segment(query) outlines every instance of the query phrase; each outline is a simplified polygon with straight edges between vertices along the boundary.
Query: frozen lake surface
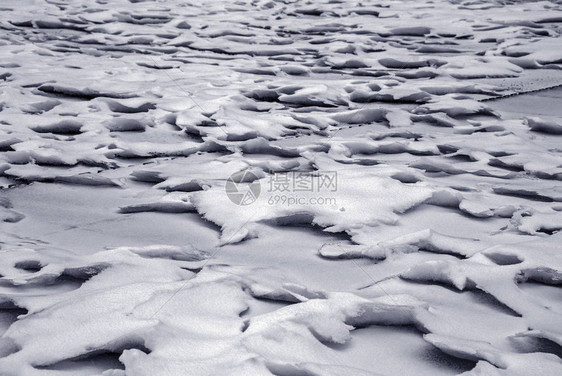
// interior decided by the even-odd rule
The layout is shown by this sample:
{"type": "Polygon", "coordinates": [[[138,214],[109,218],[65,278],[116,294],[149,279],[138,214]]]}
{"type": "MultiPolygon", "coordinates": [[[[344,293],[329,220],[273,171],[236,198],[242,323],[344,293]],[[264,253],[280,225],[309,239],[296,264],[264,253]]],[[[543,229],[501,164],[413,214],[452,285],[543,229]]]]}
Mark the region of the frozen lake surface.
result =
{"type": "Polygon", "coordinates": [[[422,1],[256,0],[227,1],[127,0],[3,0],[0,11],[0,375],[49,376],[261,375],[290,376],[434,375],[553,376],[562,374],[562,7],[561,1],[427,0],[422,1]]]}

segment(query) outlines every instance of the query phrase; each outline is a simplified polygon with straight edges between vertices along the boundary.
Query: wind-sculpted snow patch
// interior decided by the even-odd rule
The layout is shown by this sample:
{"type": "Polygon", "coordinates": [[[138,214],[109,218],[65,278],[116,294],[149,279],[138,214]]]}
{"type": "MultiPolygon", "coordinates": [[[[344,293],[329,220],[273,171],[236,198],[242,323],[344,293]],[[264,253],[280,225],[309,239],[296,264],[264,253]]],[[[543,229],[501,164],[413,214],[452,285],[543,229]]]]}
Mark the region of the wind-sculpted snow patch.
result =
{"type": "Polygon", "coordinates": [[[526,120],[527,124],[531,130],[542,133],[558,135],[562,134],[562,125],[558,123],[554,120],[542,119],[534,118],[530,118],[526,120]]]}
{"type": "MultiPolygon", "coordinates": [[[[379,176],[376,171],[366,167],[362,169],[337,171],[338,187],[332,192],[333,200],[323,200],[325,205],[309,205],[313,202],[306,197],[307,192],[302,193],[304,200],[295,201],[294,205],[282,202],[276,202],[277,192],[273,191],[266,192],[250,206],[241,206],[231,203],[222,186],[194,193],[191,200],[198,211],[207,219],[222,227],[222,240],[227,243],[242,241],[249,233],[253,223],[275,220],[303,214],[311,217],[311,224],[319,226],[330,232],[346,232],[354,238],[360,239],[362,233],[372,226],[396,223],[399,219],[399,214],[419,205],[431,197],[432,189],[422,185],[416,186],[402,184],[393,179],[379,176]]],[[[314,192],[308,192],[309,199],[314,198],[314,192]]]]}
{"type": "Polygon", "coordinates": [[[416,252],[421,250],[431,252],[454,255],[461,258],[469,257],[486,247],[476,239],[457,238],[440,234],[431,230],[424,230],[419,232],[402,236],[392,240],[381,242],[375,245],[364,246],[358,245],[352,245],[328,244],[319,250],[319,254],[328,258],[346,258],[363,257],[375,259],[384,259],[390,254],[395,253],[407,253],[416,252]]]}
{"type": "MultiPolygon", "coordinates": [[[[125,319],[135,305],[148,300],[158,291],[173,291],[175,283],[195,275],[182,267],[205,260],[201,251],[163,246],[152,246],[143,248],[123,248],[105,251],[85,257],[63,257],[59,256],[43,257],[44,267],[30,274],[5,271],[3,281],[39,287],[65,275],[83,279],[83,284],[77,289],[55,294],[46,294],[38,298],[23,293],[12,297],[23,307],[28,307],[28,317],[11,326],[4,336],[13,340],[22,349],[0,361],[0,368],[4,374],[16,368],[48,365],[67,359],[98,351],[121,351],[129,346],[144,342],[141,332],[155,324],[154,320],[133,318],[125,319]],[[49,355],[41,349],[57,344],[58,352],[49,355]],[[18,329],[19,325],[34,329],[31,337],[18,329]],[[68,319],[76,323],[77,327],[68,326],[68,319]],[[136,275],[139,279],[131,280],[131,275],[136,275]],[[162,284],[167,281],[172,284],[166,287],[162,284]],[[82,301],[82,296],[89,296],[87,301],[82,301]],[[74,331],[81,326],[80,333],[74,331]]],[[[8,253],[11,258],[22,259],[20,255],[8,253]]]]}

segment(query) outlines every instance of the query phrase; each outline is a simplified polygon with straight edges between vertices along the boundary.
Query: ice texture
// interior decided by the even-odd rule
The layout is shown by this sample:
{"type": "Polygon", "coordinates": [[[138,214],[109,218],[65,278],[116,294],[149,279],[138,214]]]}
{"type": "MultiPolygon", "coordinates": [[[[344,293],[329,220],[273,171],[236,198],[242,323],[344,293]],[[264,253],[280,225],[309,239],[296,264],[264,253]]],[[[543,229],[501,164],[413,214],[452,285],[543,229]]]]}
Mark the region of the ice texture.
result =
{"type": "Polygon", "coordinates": [[[562,4],[558,1],[443,0],[365,1],[310,0],[168,1],[119,0],[3,0],[0,9],[0,376],[76,375],[133,376],[273,375],[277,376],[420,375],[562,375],[562,4]],[[326,184],[324,189],[296,189],[295,176],[326,184]],[[254,188],[242,195],[237,189],[243,184],[254,188]]]}

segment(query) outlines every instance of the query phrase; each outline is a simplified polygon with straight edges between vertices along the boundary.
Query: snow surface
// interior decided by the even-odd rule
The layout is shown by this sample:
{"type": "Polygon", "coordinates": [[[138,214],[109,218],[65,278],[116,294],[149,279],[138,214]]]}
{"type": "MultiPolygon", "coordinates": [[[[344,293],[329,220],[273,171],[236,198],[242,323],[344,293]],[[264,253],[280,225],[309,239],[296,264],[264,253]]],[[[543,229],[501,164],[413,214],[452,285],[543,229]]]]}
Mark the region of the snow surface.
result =
{"type": "Polygon", "coordinates": [[[257,0],[188,2],[173,0],[5,0],[0,3],[0,339],[0,375],[197,375],[323,375],[562,375],[562,363],[562,4],[558,1],[442,0],[424,1],[257,0]],[[315,192],[291,192],[292,203],[268,186],[273,179],[288,173],[327,173],[337,176],[337,187],[322,193],[323,204],[315,192]],[[246,170],[262,191],[250,205],[236,205],[226,193],[231,176],[246,170]]]}

